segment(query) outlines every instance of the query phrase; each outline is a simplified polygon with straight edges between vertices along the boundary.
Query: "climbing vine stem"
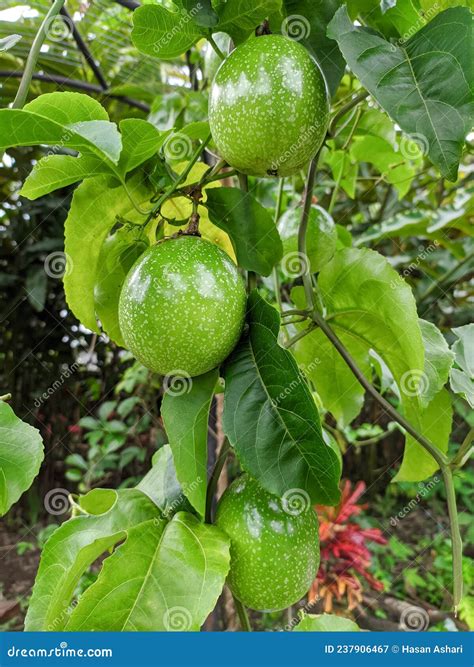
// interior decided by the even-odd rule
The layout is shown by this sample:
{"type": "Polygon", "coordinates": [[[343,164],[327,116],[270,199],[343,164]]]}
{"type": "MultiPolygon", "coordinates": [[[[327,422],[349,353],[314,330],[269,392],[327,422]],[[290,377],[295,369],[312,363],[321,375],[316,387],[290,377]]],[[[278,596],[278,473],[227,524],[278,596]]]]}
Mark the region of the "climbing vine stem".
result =
{"type": "MultiPolygon", "coordinates": [[[[453,590],[453,606],[456,611],[462,596],[462,546],[453,480],[453,475],[449,460],[445,454],[420,433],[381,395],[364,375],[345,346],[319,311],[316,306],[313,283],[306,251],[306,237],[319,153],[310,164],[304,195],[303,206],[298,238],[298,251],[301,258],[302,268],[302,276],[307,306],[310,311],[309,316],[315,325],[320,328],[342,357],[358,381],[371,396],[376,400],[386,413],[419,443],[435,460],[440,468],[445,486],[452,546],[453,590]]],[[[304,331],[306,336],[313,329],[310,327],[304,331]]],[[[330,127],[335,127],[333,122],[330,127]]]]}

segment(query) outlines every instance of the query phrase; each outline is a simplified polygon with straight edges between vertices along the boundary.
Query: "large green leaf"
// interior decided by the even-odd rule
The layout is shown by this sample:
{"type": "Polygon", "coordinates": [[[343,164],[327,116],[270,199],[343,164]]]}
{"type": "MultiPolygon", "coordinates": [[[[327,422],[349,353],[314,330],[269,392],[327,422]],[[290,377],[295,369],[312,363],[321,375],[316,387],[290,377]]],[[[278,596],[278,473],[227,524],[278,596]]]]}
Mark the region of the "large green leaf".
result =
{"type": "Polygon", "coordinates": [[[336,40],[350,68],[380,104],[405,132],[417,139],[432,161],[447,179],[456,180],[459,161],[465,137],[471,128],[472,118],[472,72],[469,42],[471,15],[468,9],[459,7],[449,9],[439,15],[408,40],[398,45],[390,43],[369,29],[353,25],[346,8],[342,6],[329,25],[328,35],[336,40]]]}
{"type": "Polygon", "coordinates": [[[281,8],[281,0],[253,0],[250,2],[247,0],[218,0],[216,10],[219,17],[219,22],[216,30],[228,33],[232,38],[235,44],[239,44],[249,37],[262,22],[265,19],[276,12],[280,12],[281,8]]]}
{"type": "Polygon", "coordinates": [[[205,513],[207,482],[207,443],[209,410],[218,378],[218,371],[214,370],[194,378],[182,378],[181,385],[182,391],[177,390],[172,383],[164,395],[161,411],[162,416],[172,451],[178,479],[186,496],[202,517],[205,513]]]}
{"type": "Polygon", "coordinates": [[[327,36],[327,26],[342,3],[342,0],[283,0],[282,7],[282,13],[285,18],[279,29],[290,37],[299,41],[307,47],[317,60],[325,76],[331,95],[335,94],[345,69],[345,62],[336,42],[327,36]]]}
{"type": "Polygon", "coordinates": [[[298,489],[307,494],[313,503],[336,504],[339,498],[338,482],[340,467],[337,455],[323,440],[318,412],[306,382],[290,353],[278,345],[279,317],[277,311],[255,291],[249,297],[248,319],[249,333],[243,337],[225,365],[224,429],[244,469],[254,477],[270,492],[280,496],[291,489],[298,489]]]}
{"type": "Polygon", "coordinates": [[[159,5],[146,5],[135,10],[133,14],[133,29],[131,35],[132,41],[136,48],[143,53],[160,58],[169,59],[179,56],[192,46],[205,32],[192,20],[192,16],[185,11],[171,12],[159,5]]]}
{"type": "Polygon", "coordinates": [[[21,109],[0,109],[0,153],[9,147],[38,145],[45,144],[53,147],[53,154],[64,147],[95,154],[100,158],[113,164],[117,164],[122,146],[121,137],[115,124],[109,122],[107,113],[100,104],[88,96],[77,93],[52,93],[38,97],[21,109]]]}
{"type": "Polygon", "coordinates": [[[283,252],[282,244],[271,215],[251,194],[244,192],[237,188],[221,187],[206,190],[207,194],[206,204],[211,222],[229,235],[236,254],[238,265],[248,270],[254,271],[265,276],[269,275],[274,265],[281,259],[283,252]]]}
{"type": "Polygon", "coordinates": [[[228,572],[230,559],[228,538],[215,526],[202,524],[192,515],[180,512],[174,516],[171,523],[147,521],[130,530],[127,539],[104,564],[98,579],[81,597],[66,628],[70,631],[194,631],[198,630],[214,607],[221,592],[228,572]]]}
{"type": "MultiPolygon", "coordinates": [[[[136,220],[138,215],[122,185],[112,188],[104,175],[84,180],[76,189],[65,225],[65,252],[68,259],[68,264],[64,278],[64,283],[67,302],[76,317],[88,328],[99,333],[95,313],[94,290],[97,278],[99,257],[103,242],[116,222],[116,216],[120,215],[132,221],[136,220]]],[[[127,184],[128,190],[139,204],[145,202],[149,196],[138,177],[127,184]]],[[[139,215],[138,220],[143,222],[143,217],[139,215]]]]}
{"type": "Polygon", "coordinates": [[[474,407],[474,324],[469,324],[462,327],[455,328],[451,331],[456,335],[457,339],[453,345],[452,350],[455,356],[456,367],[453,367],[450,372],[450,382],[451,388],[454,392],[463,396],[472,407],[474,407]]]}
{"type": "Polygon", "coordinates": [[[340,616],[329,614],[322,614],[318,615],[304,614],[302,618],[298,624],[294,629],[295,632],[351,632],[358,631],[361,629],[351,620],[340,616]]]}
{"type": "Polygon", "coordinates": [[[102,554],[118,542],[126,538],[132,526],[148,520],[159,521],[159,510],[153,502],[139,490],[130,489],[117,491],[97,489],[88,494],[80,505],[84,508],[95,508],[96,514],[82,515],[71,519],[60,526],[49,539],[44,547],[25,623],[25,630],[30,631],[59,631],[65,627],[71,610],[70,604],[77,584],[84,571],[102,554]]]}
{"type": "Polygon", "coordinates": [[[444,386],[448,380],[449,372],[453,363],[454,355],[450,350],[445,338],[436,326],[430,322],[421,319],[419,320],[425,351],[424,375],[421,384],[420,400],[424,408],[428,405],[434,397],[444,386]]]}
{"type": "Polygon", "coordinates": [[[4,515],[9,509],[31,485],[38,472],[44,456],[43,442],[39,431],[35,428],[19,419],[8,404],[0,399],[0,516],[4,515]]]}

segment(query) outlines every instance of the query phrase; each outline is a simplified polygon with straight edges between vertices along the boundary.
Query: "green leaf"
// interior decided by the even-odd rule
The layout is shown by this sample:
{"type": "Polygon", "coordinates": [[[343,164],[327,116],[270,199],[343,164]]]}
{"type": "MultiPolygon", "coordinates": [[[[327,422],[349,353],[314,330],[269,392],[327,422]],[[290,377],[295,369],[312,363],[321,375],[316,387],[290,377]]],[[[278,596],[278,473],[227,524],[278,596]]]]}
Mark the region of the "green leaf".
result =
{"type": "MultiPolygon", "coordinates": [[[[311,272],[318,272],[331,259],[335,252],[337,243],[337,233],[335,224],[332,218],[325,210],[313,204],[310,209],[306,239],[306,253],[309,259],[311,272]]],[[[282,269],[287,275],[292,276],[292,268],[295,263],[297,272],[301,272],[300,262],[291,260],[298,260],[298,233],[301,217],[301,208],[290,208],[283,214],[278,222],[278,229],[283,245],[283,254],[282,269]]]]}
{"type": "Polygon", "coordinates": [[[279,315],[255,290],[249,297],[248,316],[249,334],[244,336],[224,366],[225,387],[224,410],[224,430],[244,469],[257,479],[262,486],[270,492],[280,496],[290,489],[298,489],[307,493],[313,503],[336,504],[340,498],[338,483],[340,467],[337,455],[323,440],[318,412],[308,387],[291,354],[278,345],[279,315]]]}
{"type": "Polygon", "coordinates": [[[203,375],[193,378],[182,378],[180,388],[186,387],[184,391],[177,391],[175,386],[171,384],[164,396],[161,409],[162,418],[173,454],[178,479],[186,496],[193,506],[203,517],[205,513],[207,484],[207,445],[209,410],[216,385],[219,375],[216,369],[203,375]]]}
{"type": "Polygon", "coordinates": [[[163,59],[171,59],[180,55],[190,48],[204,34],[203,29],[196,25],[191,16],[186,11],[176,12],[171,12],[158,5],[149,5],[137,8],[133,14],[133,29],[131,34],[132,42],[140,52],[163,59]]]}
{"type": "Polygon", "coordinates": [[[332,150],[324,149],[322,155],[322,162],[328,164],[331,170],[335,182],[338,183],[351,199],[355,199],[357,177],[358,173],[358,163],[352,159],[350,152],[341,150],[332,150]]]}
{"type": "Polygon", "coordinates": [[[60,631],[65,627],[71,610],[70,603],[80,577],[93,562],[103,553],[125,538],[133,525],[149,520],[158,521],[159,513],[154,503],[138,490],[128,489],[117,491],[102,489],[94,489],[81,500],[81,507],[93,513],[72,518],[61,525],[51,536],[44,547],[25,623],[25,630],[30,631],[60,631]]]}
{"type": "MultiPolygon", "coordinates": [[[[447,453],[448,445],[452,424],[452,407],[450,394],[443,388],[421,412],[413,402],[406,402],[404,412],[409,422],[431,442],[437,446],[442,452],[447,453]]],[[[438,469],[438,465],[428,452],[410,436],[406,436],[404,455],[402,463],[397,475],[391,480],[395,482],[416,481],[427,479],[438,469]]]]}
{"type": "Polygon", "coordinates": [[[421,384],[420,400],[423,407],[427,406],[438,392],[442,389],[448,380],[449,374],[454,358],[454,354],[449,349],[449,347],[443,335],[435,325],[427,321],[421,319],[419,320],[425,351],[424,375],[421,384]]]}
{"type": "Polygon", "coordinates": [[[359,626],[351,620],[340,616],[328,614],[313,615],[309,614],[304,614],[298,624],[293,631],[298,632],[352,632],[360,630],[359,626]]]}
{"type": "Polygon", "coordinates": [[[137,488],[150,497],[160,510],[162,514],[163,518],[170,518],[173,514],[183,510],[188,510],[189,507],[180,484],[177,479],[173,456],[170,445],[166,444],[161,447],[153,456],[152,465],[151,469],[137,486],[137,488]]]}
{"type": "Polygon", "coordinates": [[[238,265],[243,268],[267,276],[271,273],[273,266],[282,258],[283,250],[281,241],[271,215],[251,194],[245,193],[237,188],[221,187],[206,190],[207,194],[206,204],[211,222],[229,235],[236,254],[238,265]]]}
{"type": "Polygon", "coordinates": [[[86,590],[72,614],[66,629],[70,631],[197,631],[214,607],[221,592],[229,569],[229,540],[217,527],[200,523],[193,515],[179,512],[170,523],[147,521],[130,530],[127,541],[116,549],[115,553],[105,561],[97,581],[86,590]]]}
{"type": "Polygon", "coordinates": [[[391,44],[371,30],[353,25],[345,7],[341,7],[328,27],[328,36],[336,40],[350,68],[379,103],[403,130],[421,143],[432,161],[447,179],[456,180],[459,161],[465,137],[471,126],[472,99],[468,77],[472,71],[470,64],[471,58],[468,46],[471,15],[467,8],[451,8],[441,14],[401,45],[391,44]]]}
{"type": "Polygon", "coordinates": [[[10,508],[31,485],[38,472],[44,456],[43,442],[39,431],[35,428],[19,419],[8,404],[0,399],[0,516],[4,515],[10,508]]]}
{"type": "Polygon", "coordinates": [[[367,135],[365,137],[355,138],[350,150],[350,153],[353,159],[359,162],[367,162],[373,164],[378,171],[382,174],[387,182],[392,184],[398,192],[399,199],[402,199],[408,192],[416,172],[415,166],[405,159],[401,153],[396,151],[388,142],[381,138],[367,135]]]}
{"type": "MultiPolygon", "coordinates": [[[[292,347],[293,353],[301,369],[311,381],[319,395],[325,409],[331,413],[341,427],[348,426],[361,412],[364,402],[365,391],[338,352],[327,338],[320,330],[316,329],[301,339],[292,347]]],[[[349,348],[354,359],[367,378],[371,380],[371,368],[368,352],[371,345],[345,332],[337,332],[345,346],[349,348]]],[[[294,287],[291,293],[291,298],[298,307],[305,308],[304,287],[294,287]]],[[[299,330],[308,325],[298,325],[299,330]]]]}
{"type": "Polygon", "coordinates": [[[320,65],[326,79],[331,95],[335,94],[345,70],[345,62],[336,42],[327,36],[327,26],[332,19],[336,11],[340,7],[342,0],[283,0],[282,7],[282,13],[285,19],[279,27],[279,31],[298,41],[308,48],[320,65]]]}
{"type": "Polygon", "coordinates": [[[451,388],[455,393],[460,394],[465,398],[471,407],[474,407],[474,324],[469,324],[462,327],[451,329],[457,338],[452,347],[452,351],[455,355],[454,359],[458,368],[452,368],[450,374],[450,382],[451,388]]]}
{"type": "Polygon", "coordinates": [[[117,164],[121,148],[121,137],[115,124],[110,122],[104,108],[91,97],[77,93],[50,93],[37,98],[21,109],[0,109],[0,135],[6,139],[1,141],[0,152],[9,147],[41,145],[45,144],[53,147],[53,153],[65,147],[81,151],[92,152],[102,159],[117,164]]]}
{"type": "Polygon", "coordinates": [[[120,331],[118,313],[118,306],[121,290],[126,277],[133,264],[147,248],[149,244],[148,239],[140,227],[127,226],[121,228],[105,240],[101,249],[97,265],[94,289],[94,300],[96,314],[100,321],[103,329],[114,343],[126,348],[120,331]]]}
{"type": "Polygon", "coordinates": [[[212,28],[218,23],[219,18],[212,6],[211,0],[174,0],[175,4],[179,6],[179,3],[187,13],[191,16],[195,24],[204,28],[212,28]]]}
{"type": "MultiPolygon", "coordinates": [[[[76,188],[65,224],[65,252],[68,259],[68,267],[64,276],[64,283],[67,302],[76,317],[88,328],[99,333],[95,315],[94,289],[96,284],[99,258],[102,245],[108,234],[116,222],[116,216],[119,215],[133,221],[137,218],[142,222],[143,217],[137,214],[122,185],[111,188],[106,177],[100,176],[87,179],[76,188]]],[[[145,202],[149,195],[140,183],[141,179],[137,178],[127,184],[128,190],[139,204],[145,202]]]]}
{"type": "Polygon", "coordinates": [[[62,188],[87,178],[102,174],[110,171],[102,159],[98,156],[91,154],[76,157],[65,155],[52,155],[44,157],[37,162],[26,179],[20,191],[21,195],[29,199],[34,200],[57,189],[62,188]]]}
{"type": "Polygon", "coordinates": [[[246,0],[221,0],[215,8],[219,17],[218,31],[226,33],[230,35],[237,46],[248,38],[263,21],[271,15],[281,10],[281,0],[253,0],[251,3],[246,0]]]}
{"type": "Polygon", "coordinates": [[[118,166],[120,172],[123,176],[156,154],[168,136],[168,132],[160,132],[150,123],[144,120],[138,119],[125,119],[120,122],[119,126],[122,137],[123,148],[120,157],[118,166]]]}

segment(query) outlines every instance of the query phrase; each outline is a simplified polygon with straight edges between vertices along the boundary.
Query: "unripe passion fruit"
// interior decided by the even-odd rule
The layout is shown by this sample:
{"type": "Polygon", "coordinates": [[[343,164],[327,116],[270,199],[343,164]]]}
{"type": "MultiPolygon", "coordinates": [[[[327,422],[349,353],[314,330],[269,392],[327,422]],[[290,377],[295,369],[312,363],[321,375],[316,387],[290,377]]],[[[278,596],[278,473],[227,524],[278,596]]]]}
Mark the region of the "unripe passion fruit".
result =
{"type": "Polygon", "coordinates": [[[163,375],[173,374],[193,376],[202,374],[218,366],[230,353],[239,339],[244,321],[246,301],[245,287],[236,267],[227,254],[215,245],[199,237],[183,236],[176,239],[168,239],[155,245],[142,255],[132,268],[126,279],[121,293],[119,305],[119,321],[123,339],[136,358],[148,368],[163,375]]]}
{"type": "Polygon", "coordinates": [[[309,505],[309,499],[305,493],[301,492],[302,505],[292,503],[291,493],[297,494],[299,490],[292,490],[287,499],[281,499],[269,493],[260,486],[257,481],[245,474],[232,483],[224,493],[218,505],[216,523],[231,539],[231,566],[228,578],[228,585],[235,596],[246,606],[255,610],[270,611],[285,609],[300,600],[308,590],[316,575],[319,564],[319,546],[318,523],[315,512],[309,505]]]}
{"type": "Polygon", "coordinates": [[[304,47],[298,43],[280,35],[265,35],[248,41],[234,50],[221,65],[215,77],[210,91],[209,120],[213,139],[222,157],[233,167],[247,174],[257,176],[288,176],[296,173],[312,159],[321,145],[328,127],[329,109],[327,87],[319,66],[304,47]]]}

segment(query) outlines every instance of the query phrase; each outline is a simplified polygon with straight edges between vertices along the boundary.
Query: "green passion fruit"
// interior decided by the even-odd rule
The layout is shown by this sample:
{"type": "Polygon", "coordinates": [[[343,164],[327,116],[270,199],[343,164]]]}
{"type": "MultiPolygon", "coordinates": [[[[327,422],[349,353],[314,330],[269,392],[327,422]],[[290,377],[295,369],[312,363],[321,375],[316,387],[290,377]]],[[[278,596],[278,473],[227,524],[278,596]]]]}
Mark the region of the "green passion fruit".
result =
{"type": "Polygon", "coordinates": [[[287,176],[295,174],[313,158],[323,142],[327,129],[329,117],[329,100],[325,79],[317,63],[301,44],[281,35],[265,35],[250,40],[234,50],[221,65],[214,78],[210,93],[209,106],[209,121],[213,139],[221,156],[234,168],[252,176],[287,176]]]}
{"type": "Polygon", "coordinates": [[[236,266],[226,253],[214,244],[194,235],[160,241],[143,254],[134,265],[125,279],[119,302],[119,325],[126,345],[140,362],[151,370],[164,375],[197,376],[217,367],[230,353],[239,339],[244,323],[246,304],[245,286],[236,266]]]}
{"type": "Polygon", "coordinates": [[[292,490],[280,498],[269,493],[247,474],[243,474],[230,485],[223,495],[218,505],[216,523],[231,538],[231,565],[228,577],[228,584],[232,592],[245,606],[255,610],[270,611],[285,609],[300,600],[307,592],[316,575],[319,564],[319,541],[317,517],[304,491],[292,490]]]}

